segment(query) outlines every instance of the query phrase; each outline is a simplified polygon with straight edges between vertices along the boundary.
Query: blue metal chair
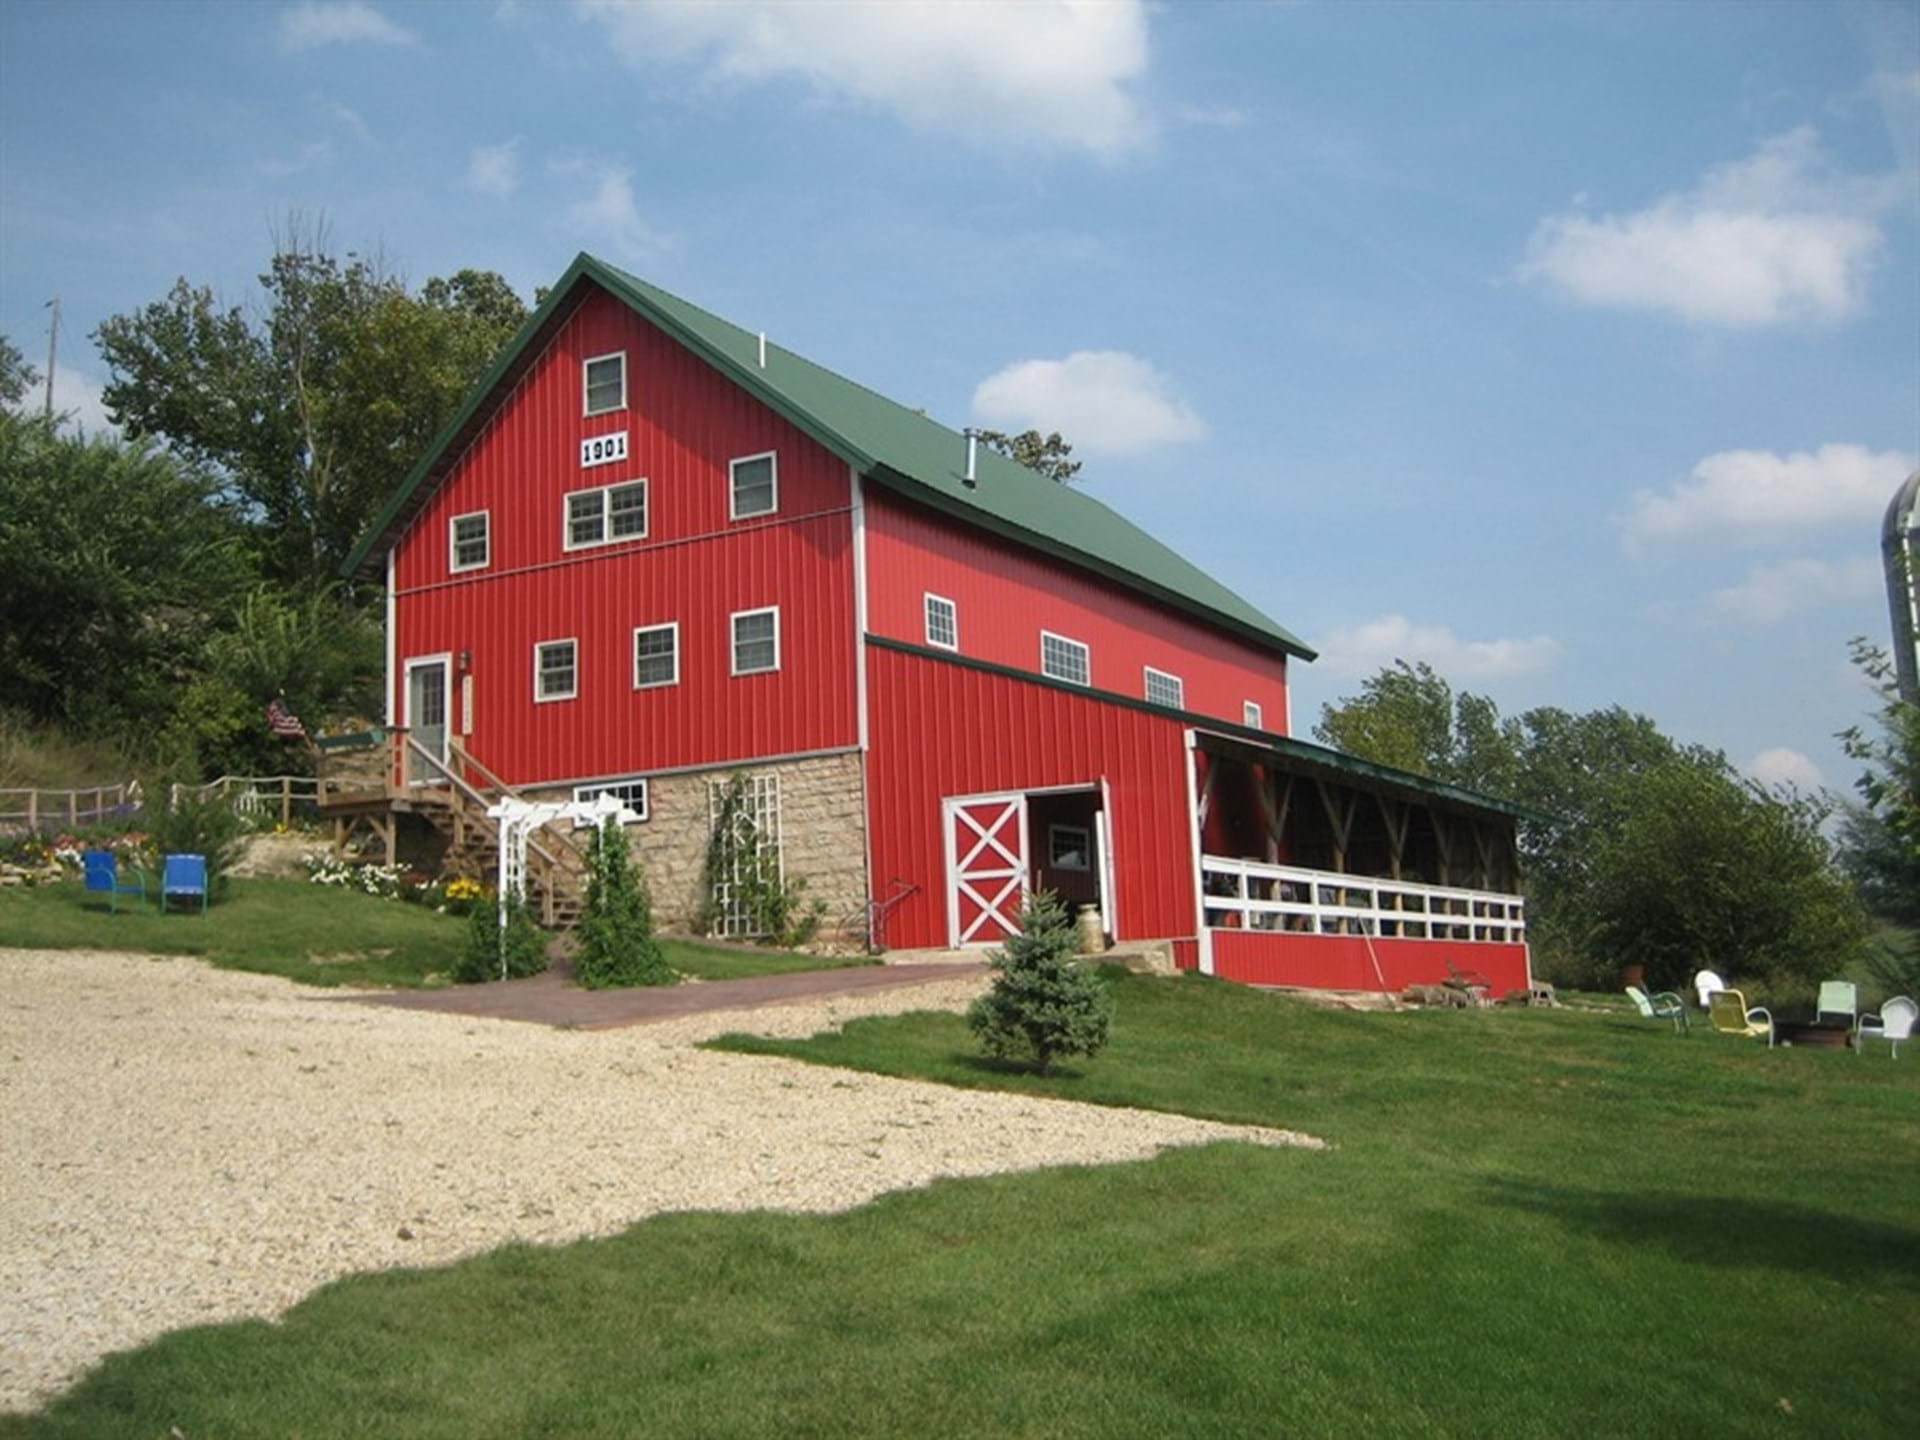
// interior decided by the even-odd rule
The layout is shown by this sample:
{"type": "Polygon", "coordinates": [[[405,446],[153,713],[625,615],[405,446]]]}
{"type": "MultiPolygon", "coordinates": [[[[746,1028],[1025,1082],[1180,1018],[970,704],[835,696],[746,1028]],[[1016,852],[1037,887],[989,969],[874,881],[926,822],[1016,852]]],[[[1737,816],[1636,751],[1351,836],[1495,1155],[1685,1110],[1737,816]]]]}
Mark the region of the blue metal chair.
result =
{"type": "Polygon", "coordinates": [[[164,857],[161,902],[161,911],[165,912],[169,900],[175,896],[185,897],[190,904],[193,897],[198,896],[202,913],[206,912],[208,905],[208,886],[205,856],[194,854],[169,854],[164,857]]]}
{"type": "Polygon", "coordinates": [[[144,906],[147,896],[144,875],[137,871],[132,872],[134,884],[122,884],[118,872],[116,854],[106,850],[90,850],[83,853],[85,888],[89,891],[109,894],[112,911],[117,914],[117,898],[120,893],[138,895],[144,906]]]}

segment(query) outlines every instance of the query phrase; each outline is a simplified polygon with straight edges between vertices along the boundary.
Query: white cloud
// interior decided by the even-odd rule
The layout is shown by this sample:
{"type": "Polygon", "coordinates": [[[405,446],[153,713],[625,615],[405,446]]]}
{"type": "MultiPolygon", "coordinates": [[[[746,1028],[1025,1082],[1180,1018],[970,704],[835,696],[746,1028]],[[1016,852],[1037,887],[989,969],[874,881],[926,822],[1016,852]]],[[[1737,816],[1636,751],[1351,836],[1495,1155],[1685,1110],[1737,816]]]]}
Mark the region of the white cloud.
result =
{"type": "Polygon", "coordinates": [[[1362,623],[1337,629],[1322,647],[1322,665],[1332,673],[1347,676],[1367,676],[1397,660],[1426,661],[1450,680],[1502,678],[1538,672],[1554,665],[1562,650],[1559,642],[1549,635],[1485,640],[1462,640],[1446,625],[1420,625],[1399,614],[1387,614],[1362,623]]]}
{"type": "Polygon", "coordinates": [[[1751,775],[1762,784],[1771,787],[1787,783],[1803,791],[1816,791],[1825,787],[1825,777],[1817,765],[1804,754],[1790,748],[1780,747],[1762,751],[1751,759],[1746,768],[1751,775]]]}
{"type": "Polygon", "coordinates": [[[370,43],[391,46],[410,46],[418,43],[418,35],[392,21],[365,0],[304,0],[281,13],[279,32],[280,49],[286,54],[334,44],[370,43]]]}
{"type": "Polygon", "coordinates": [[[1760,626],[1776,623],[1792,614],[1832,604],[1864,600],[1880,593],[1885,580],[1881,563],[1872,556],[1857,556],[1834,564],[1804,557],[1775,565],[1754,567],[1740,584],[1716,591],[1711,598],[1712,610],[1723,618],[1760,626]]]}
{"type": "Polygon", "coordinates": [[[652,256],[671,246],[670,237],[647,223],[640,215],[633,190],[631,169],[581,160],[556,161],[551,167],[556,174],[585,178],[591,182],[591,192],[567,207],[563,219],[582,249],[604,249],[629,258],[652,256]]]}
{"type": "Polygon", "coordinates": [[[304,144],[296,154],[290,157],[269,157],[258,162],[256,167],[262,174],[275,178],[282,178],[324,166],[333,159],[333,147],[330,141],[321,140],[304,144]]]}
{"type": "Polygon", "coordinates": [[[1707,456],[1694,466],[1690,476],[1664,493],[1637,491],[1626,525],[1626,543],[1702,539],[1749,543],[1794,538],[1815,527],[1877,520],[1895,489],[1914,465],[1913,457],[1894,451],[1871,451],[1861,445],[1829,443],[1812,452],[1726,451],[1707,456]]]}
{"type": "Polygon", "coordinates": [[[1592,216],[1582,207],[1541,220],[1531,239],[1520,276],[1548,282],[1576,301],[1593,306],[1663,311],[1698,324],[1748,328],[1806,320],[1834,320],[1853,314],[1863,301],[1869,271],[1884,241],[1875,216],[1899,194],[1897,176],[1839,176],[1827,159],[1811,126],[1768,140],[1748,159],[1710,172],[1695,190],[1665,195],[1636,213],[1592,216]]]}
{"type": "Polygon", "coordinates": [[[795,5],[762,0],[716,5],[578,0],[579,11],[605,26],[617,52],[635,68],[652,68],[664,59],[704,65],[717,80],[746,84],[797,77],[825,100],[878,106],[917,128],[959,135],[973,141],[1117,156],[1145,142],[1151,129],[1129,88],[1148,68],[1148,7],[1140,0],[1038,0],[1022,4],[871,4],[795,5]]]}
{"type": "MultiPolygon", "coordinates": [[[[90,375],[63,364],[54,366],[53,411],[63,418],[63,428],[70,431],[76,427],[86,434],[117,433],[104,404],[102,383],[90,375]]],[[[22,399],[21,411],[38,414],[44,404],[44,389],[38,387],[22,399]]],[[[44,372],[40,383],[44,387],[44,372]]]]}
{"type": "Polygon", "coordinates": [[[1123,351],[1077,351],[1060,360],[1030,359],[1015,362],[979,383],[971,400],[974,416],[1002,430],[1059,430],[1075,448],[1093,456],[1131,454],[1159,446],[1204,438],[1207,425],[1175,392],[1170,380],[1142,358],[1123,351]]]}
{"type": "Polygon", "coordinates": [[[519,183],[519,148],[522,141],[517,137],[499,144],[475,146],[470,152],[466,182],[469,189],[482,194],[503,197],[513,194],[519,183]]]}
{"type": "Polygon", "coordinates": [[[373,144],[374,137],[364,118],[355,110],[341,103],[317,97],[317,101],[323,113],[348,130],[362,143],[373,144]]]}

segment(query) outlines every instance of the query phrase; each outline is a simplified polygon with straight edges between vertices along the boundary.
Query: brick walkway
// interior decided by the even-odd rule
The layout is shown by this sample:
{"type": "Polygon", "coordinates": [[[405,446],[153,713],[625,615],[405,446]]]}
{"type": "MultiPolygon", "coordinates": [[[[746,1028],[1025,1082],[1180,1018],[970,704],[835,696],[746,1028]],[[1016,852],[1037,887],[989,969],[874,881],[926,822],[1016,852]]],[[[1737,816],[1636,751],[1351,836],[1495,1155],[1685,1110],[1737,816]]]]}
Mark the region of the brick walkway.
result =
{"type": "Polygon", "coordinates": [[[358,1003],[582,1029],[607,1029],[672,1019],[711,1011],[746,1010],[819,998],[906,987],[985,973],[987,966],[975,963],[858,966],[727,981],[684,983],[677,986],[590,991],[574,984],[571,967],[562,962],[543,974],[526,979],[425,991],[398,991],[352,997],[358,1003]]]}

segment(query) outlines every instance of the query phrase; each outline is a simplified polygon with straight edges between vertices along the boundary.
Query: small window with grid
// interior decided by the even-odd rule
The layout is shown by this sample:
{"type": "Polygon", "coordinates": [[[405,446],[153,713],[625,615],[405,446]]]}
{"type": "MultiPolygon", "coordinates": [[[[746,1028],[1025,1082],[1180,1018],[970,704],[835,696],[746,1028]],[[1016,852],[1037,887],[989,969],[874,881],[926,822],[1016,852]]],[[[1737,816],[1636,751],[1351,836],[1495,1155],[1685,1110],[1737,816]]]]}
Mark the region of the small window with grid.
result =
{"type": "Polygon", "coordinates": [[[613,412],[626,408],[625,353],[619,353],[587,359],[583,364],[584,415],[591,416],[613,412]]]}
{"type": "Polygon", "coordinates": [[[535,697],[540,702],[570,699],[577,695],[577,643],[570,639],[541,643],[535,646],[535,697]]]}
{"type": "Polygon", "coordinates": [[[1089,831],[1083,827],[1053,824],[1048,828],[1048,854],[1050,867],[1061,870],[1084,871],[1090,869],[1091,840],[1089,831]]]}
{"type": "Polygon", "coordinates": [[[678,683],[678,623],[637,628],[634,633],[634,688],[639,689],[670,686],[678,683]]]}
{"type": "Polygon", "coordinates": [[[1245,726],[1255,729],[1264,729],[1262,706],[1258,703],[1246,700],[1243,704],[1243,722],[1245,726]]]}
{"type": "MultiPolygon", "coordinates": [[[[622,823],[646,822],[649,818],[648,782],[644,777],[624,780],[583,784],[574,787],[573,798],[578,802],[586,802],[608,795],[623,805],[622,823]]],[[[574,829],[592,828],[592,821],[575,820],[574,829]]]]}
{"type": "Polygon", "coordinates": [[[957,651],[957,610],[955,602],[928,592],[925,596],[925,640],[930,646],[957,651]]]}
{"type": "Polygon", "coordinates": [[[1149,667],[1145,667],[1145,697],[1149,703],[1175,709],[1184,709],[1184,683],[1181,677],[1149,667]]]}
{"type": "Polygon", "coordinates": [[[778,509],[776,453],[769,453],[733,460],[730,464],[730,518],[737,520],[772,514],[778,509]]]}
{"type": "Polygon", "coordinates": [[[483,511],[453,517],[450,523],[451,570],[457,572],[486,568],[490,559],[490,521],[488,512],[483,511]]]}
{"type": "Polygon", "coordinates": [[[618,540],[645,538],[648,530],[647,482],[643,479],[621,484],[568,493],[566,497],[566,549],[571,550],[611,543],[618,540]]]}
{"type": "Polygon", "coordinates": [[[1052,678],[1083,686],[1090,684],[1090,650],[1086,644],[1043,631],[1041,637],[1041,653],[1042,673],[1052,678]]]}
{"type": "Polygon", "coordinates": [[[780,666],[779,643],[779,611],[777,607],[736,613],[731,617],[732,639],[732,673],[737,676],[776,671],[780,666]]]}

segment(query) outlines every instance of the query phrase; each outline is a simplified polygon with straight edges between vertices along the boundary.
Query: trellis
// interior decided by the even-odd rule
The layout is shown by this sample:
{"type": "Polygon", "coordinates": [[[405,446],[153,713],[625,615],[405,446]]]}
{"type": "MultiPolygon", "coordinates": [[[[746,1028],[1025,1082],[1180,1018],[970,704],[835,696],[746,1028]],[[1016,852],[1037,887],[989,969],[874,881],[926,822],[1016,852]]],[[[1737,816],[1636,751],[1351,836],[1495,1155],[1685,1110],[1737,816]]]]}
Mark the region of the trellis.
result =
{"type": "Polygon", "coordinates": [[[785,882],[779,779],[778,774],[758,774],[741,777],[740,804],[728,815],[728,796],[733,780],[710,780],[708,789],[710,834],[709,879],[714,933],[729,938],[755,938],[765,935],[765,927],[749,900],[768,885],[785,882]]]}

